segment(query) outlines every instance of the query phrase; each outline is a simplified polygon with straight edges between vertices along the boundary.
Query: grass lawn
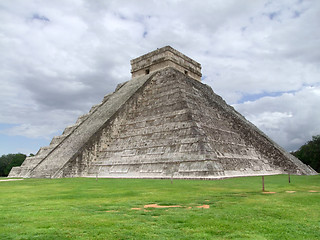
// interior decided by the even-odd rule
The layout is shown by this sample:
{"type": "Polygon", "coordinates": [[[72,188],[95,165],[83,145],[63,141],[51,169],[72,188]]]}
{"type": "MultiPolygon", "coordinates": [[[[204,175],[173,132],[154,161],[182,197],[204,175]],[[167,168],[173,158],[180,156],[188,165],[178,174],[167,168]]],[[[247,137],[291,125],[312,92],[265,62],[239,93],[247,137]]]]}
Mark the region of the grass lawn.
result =
{"type": "Polygon", "coordinates": [[[292,176],[290,185],[286,175],[265,176],[265,191],[276,192],[267,194],[261,192],[261,177],[246,177],[212,181],[190,180],[174,180],[172,185],[169,180],[123,179],[92,179],[80,178],[58,179],[27,179],[20,181],[0,181],[0,239],[133,239],[320,239],[320,175],[314,176],[292,176]],[[151,208],[143,208],[149,204],[157,204],[161,206],[171,206],[178,205],[181,207],[151,208]],[[197,208],[206,204],[208,208],[197,208]]]}

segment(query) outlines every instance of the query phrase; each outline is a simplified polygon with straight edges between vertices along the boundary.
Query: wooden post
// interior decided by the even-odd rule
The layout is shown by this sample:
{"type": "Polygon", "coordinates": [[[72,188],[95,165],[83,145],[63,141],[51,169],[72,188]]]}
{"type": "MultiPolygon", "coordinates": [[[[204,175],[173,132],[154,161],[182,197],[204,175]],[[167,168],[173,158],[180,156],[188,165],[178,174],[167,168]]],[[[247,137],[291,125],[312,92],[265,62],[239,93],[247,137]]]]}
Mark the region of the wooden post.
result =
{"type": "Polygon", "coordinates": [[[262,191],[264,192],[265,191],[264,180],[264,176],[262,176],[262,191]]]}
{"type": "Polygon", "coordinates": [[[288,174],[288,179],[289,185],[291,183],[290,174],[289,172],[288,174]]]}
{"type": "Polygon", "coordinates": [[[102,166],[100,166],[99,169],[96,174],[96,181],[98,181],[98,176],[100,172],[102,166]]]}

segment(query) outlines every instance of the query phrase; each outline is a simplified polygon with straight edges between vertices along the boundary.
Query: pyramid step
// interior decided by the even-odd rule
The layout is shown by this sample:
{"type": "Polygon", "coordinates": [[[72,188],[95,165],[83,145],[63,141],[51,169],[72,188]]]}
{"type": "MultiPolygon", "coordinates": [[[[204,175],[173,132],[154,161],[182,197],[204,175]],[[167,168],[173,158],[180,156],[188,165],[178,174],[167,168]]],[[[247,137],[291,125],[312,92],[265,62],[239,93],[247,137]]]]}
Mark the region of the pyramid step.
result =
{"type": "Polygon", "coordinates": [[[59,136],[54,136],[51,141],[50,143],[50,147],[52,145],[56,146],[62,142],[68,135],[64,134],[59,136]]]}
{"type": "Polygon", "coordinates": [[[14,167],[14,168],[10,173],[9,177],[23,177],[27,175],[43,158],[44,157],[33,156],[28,156],[20,167],[14,167]]]}
{"type": "Polygon", "coordinates": [[[115,92],[116,92],[128,82],[127,80],[126,82],[120,83],[118,84],[115,90],[115,92]]]}
{"type": "Polygon", "coordinates": [[[20,176],[23,177],[27,176],[28,174],[33,168],[29,167],[21,167],[21,169],[20,176]]]}
{"type": "Polygon", "coordinates": [[[111,93],[106,95],[105,95],[103,99],[102,103],[106,102],[111,96],[113,93],[111,93]]]}
{"type": "Polygon", "coordinates": [[[26,159],[29,164],[25,166],[22,166],[23,168],[24,175],[26,175],[28,171],[29,172],[41,162],[47,154],[44,156],[37,156],[27,157],[27,159],[26,159]]]}
{"type": "Polygon", "coordinates": [[[30,157],[32,156],[28,157],[27,157],[21,166],[22,167],[24,167],[29,166],[27,167],[32,168],[38,164],[43,158],[44,157],[34,156],[30,157]]]}
{"type": "Polygon", "coordinates": [[[85,120],[87,119],[90,114],[91,113],[87,113],[82,115],[77,119],[76,124],[80,124],[85,120]]]}
{"type": "Polygon", "coordinates": [[[15,177],[19,177],[23,176],[21,173],[22,167],[13,167],[10,172],[8,176],[10,178],[15,177]]]}
{"type": "Polygon", "coordinates": [[[94,112],[96,109],[102,105],[102,102],[98,104],[92,106],[89,112],[90,113],[94,112]]]}
{"type": "Polygon", "coordinates": [[[50,142],[49,147],[53,149],[59,145],[59,143],[51,143],[50,142]]]}
{"type": "Polygon", "coordinates": [[[41,157],[43,158],[47,156],[54,148],[54,146],[44,146],[46,147],[41,147],[37,153],[36,155],[37,157],[41,157]]]}
{"type": "Polygon", "coordinates": [[[75,129],[80,125],[76,123],[76,124],[71,125],[65,128],[64,132],[63,130],[63,135],[68,135],[75,129]]]}

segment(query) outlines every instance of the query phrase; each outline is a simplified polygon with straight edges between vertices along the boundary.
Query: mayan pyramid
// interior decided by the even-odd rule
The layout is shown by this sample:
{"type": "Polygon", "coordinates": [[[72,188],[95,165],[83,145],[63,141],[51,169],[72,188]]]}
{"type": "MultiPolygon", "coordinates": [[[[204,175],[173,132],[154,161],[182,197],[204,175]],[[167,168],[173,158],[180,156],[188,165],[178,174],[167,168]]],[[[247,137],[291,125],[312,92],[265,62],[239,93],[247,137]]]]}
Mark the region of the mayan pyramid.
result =
{"type": "Polygon", "coordinates": [[[10,173],[10,177],[41,178],[86,177],[131,178],[177,178],[210,179],[240,176],[269,175],[285,173],[315,175],[315,171],[285,151],[239,113],[230,106],[208,86],[201,82],[201,65],[173,48],[167,46],[132,60],[132,79],[118,86],[114,92],[105,96],[102,102],[92,107],[90,112],[78,118],[75,124],[66,128],[61,136],[54,137],[49,146],[41,148],[35,156],[27,157],[22,166],[13,168],[10,173]]]}

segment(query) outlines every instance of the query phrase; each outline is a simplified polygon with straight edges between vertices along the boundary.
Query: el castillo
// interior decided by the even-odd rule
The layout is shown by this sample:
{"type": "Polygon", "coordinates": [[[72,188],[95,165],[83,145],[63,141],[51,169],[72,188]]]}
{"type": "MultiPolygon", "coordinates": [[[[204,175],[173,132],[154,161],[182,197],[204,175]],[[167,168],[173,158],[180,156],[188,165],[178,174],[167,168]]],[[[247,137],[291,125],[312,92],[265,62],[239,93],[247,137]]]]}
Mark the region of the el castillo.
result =
{"type": "Polygon", "coordinates": [[[14,167],[8,177],[41,178],[88,177],[123,178],[165,178],[188,179],[214,179],[243,176],[256,176],[282,174],[313,175],[318,174],[312,168],[306,165],[283,149],[229,105],[208,86],[201,82],[201,65],[197,62],[169,46],[166,46],[131,60],[131,80],[118,85],[114,92],[106,95],[100,103],[92,107],[89,113],[80,116],[74,125],[66,127],[62,135],[54,137],[49,146],[40,148],[35,156],[27,157],[20,167],[14,167]]]}

